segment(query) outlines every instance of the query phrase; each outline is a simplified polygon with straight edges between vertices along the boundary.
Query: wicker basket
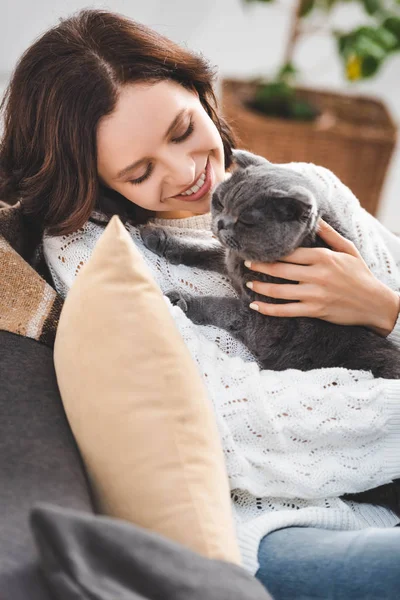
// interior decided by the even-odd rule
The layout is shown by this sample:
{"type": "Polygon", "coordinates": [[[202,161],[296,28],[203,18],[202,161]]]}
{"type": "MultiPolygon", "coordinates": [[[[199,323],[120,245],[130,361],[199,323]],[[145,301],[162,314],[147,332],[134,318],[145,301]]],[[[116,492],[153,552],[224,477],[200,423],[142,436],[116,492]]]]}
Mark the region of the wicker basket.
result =
{"type": "Polygon", "coordinates": [[[310,162],[324,166],[333,171],[346,185],[350,187],[365,208],[372,214],[376,214],[381,190],[396,142],[396,128],[382,102],[370,98],[309,90],[299,88],[297,92],[300,97],[308,99],[318,106],[321,112],[320,117],[313,122],[296,122],[269,117],[248,109],[245,105],[252,96],[256,83],[228,80],[223,80],[222,85],[222,105],[225,116],[238,135],[242,146],[277,163],[284,163],[293,161],[310,162]]]}

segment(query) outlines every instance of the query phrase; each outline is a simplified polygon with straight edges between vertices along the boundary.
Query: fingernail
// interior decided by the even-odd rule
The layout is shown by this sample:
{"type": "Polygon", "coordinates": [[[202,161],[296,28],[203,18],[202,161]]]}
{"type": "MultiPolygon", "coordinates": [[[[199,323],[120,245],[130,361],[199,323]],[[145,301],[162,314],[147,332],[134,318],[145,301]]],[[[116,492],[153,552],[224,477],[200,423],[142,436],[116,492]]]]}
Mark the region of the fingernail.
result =
{"type": "Polygon", "coordinates": [[[248,288],[253,289],[253,282],[247,282],[246,285],[248,288]]]}
{"type": "Polygon", "coordinates": [[[244,264],[247,268],[251,268],[251,261],[247,260],[245,262],[244,260],[244,264]]]}
{"type": "Polygon", "coordinates": [[[259,306],[255,303],[252,303],[248,306],[252,309],[257,311],[259,310],[259,306]]]}

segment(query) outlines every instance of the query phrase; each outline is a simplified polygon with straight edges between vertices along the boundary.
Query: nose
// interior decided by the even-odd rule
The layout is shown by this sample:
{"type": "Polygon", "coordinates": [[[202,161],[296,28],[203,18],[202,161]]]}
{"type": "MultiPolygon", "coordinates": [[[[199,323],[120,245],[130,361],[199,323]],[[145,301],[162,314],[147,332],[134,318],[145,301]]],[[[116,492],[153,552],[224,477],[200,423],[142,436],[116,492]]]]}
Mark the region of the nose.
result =
{"type": "Polygon", "coordinates": [[[231,229],[236,221],[234,218],[226,215],[220,217],[217,222],[217,228],[219,232],[222,229],[231,229]]]}
{"type": "Polygon", "coordinates": [[[177,155],[171,152],[168,156],[164,157],[164,163],[166,172],[166,176],[165,180],[173,190],[175,195],[179,194],[185,189],[192,185],[196,175],[196,164],[192,157],[188,156],[177,155]]]}

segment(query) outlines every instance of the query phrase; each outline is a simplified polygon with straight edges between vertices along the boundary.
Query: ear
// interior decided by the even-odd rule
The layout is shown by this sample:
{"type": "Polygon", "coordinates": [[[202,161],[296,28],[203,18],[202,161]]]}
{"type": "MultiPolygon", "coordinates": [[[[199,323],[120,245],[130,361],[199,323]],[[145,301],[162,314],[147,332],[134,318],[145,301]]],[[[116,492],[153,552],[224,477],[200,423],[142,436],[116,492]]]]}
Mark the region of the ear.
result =
{"type": "Polygon", "coordinates": [[[280,198],[276,198],[273,200],[278,200],[274,205],[274,215],[277,221],[282,222],[298,221],[302,216],[309,211],[309,207],[301,201],[297,199],[288,197],[282,197],[280,198]]]}
{"type": "Polygon", "coordinates": [[[297,185],[293,185],[285,189],[271,188],[269,190],[269,195],[275,198],[291,198],[296,200],[306,205],[316,207],[316,202],[315,197],[312,191],[303,186],[297,185]]]}
{"type": "Polygon", "coordinates": [[[316,208],[316,200],[313,192],[309,189],[301,185],[296,185],[289,188],[288,196],[294,198],[299,201],[307,205],[312,206],[316,208]]]}
{"type": "Polygon", "coordinates": [[[249,166],[257,166],[262,165],[269,164],[268,160],[260,156],[244,150],[234,149],[232,151],[234,161],[240,168],[245,168],[249,166]]]}

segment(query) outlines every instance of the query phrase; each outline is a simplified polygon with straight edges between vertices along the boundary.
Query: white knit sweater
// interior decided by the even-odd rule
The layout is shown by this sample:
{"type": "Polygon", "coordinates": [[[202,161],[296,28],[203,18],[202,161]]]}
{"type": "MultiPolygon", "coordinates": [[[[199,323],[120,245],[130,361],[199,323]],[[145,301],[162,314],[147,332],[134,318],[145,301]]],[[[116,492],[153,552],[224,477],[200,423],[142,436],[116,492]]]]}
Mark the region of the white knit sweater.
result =
{"type": "MultiPolygon", "coordinates": [[[[400,476],[400,381],[376,379],[368,372],[333,368],[302,372],[293,369],[281,372],[260,370],[247,349],[224,331],[211,326],[193,325],[180,309],[172,306],[166,299],[180,331],[206,384],[213,403],[225,455],[239,542],[245,567],[255,574],[258,566],[257,553],[260,540],[271,531],[284,527],[298,525],[342,530],[393,526],[400,521],[393,513],[381,507],[342,501],[338,496],[345,493],[357,492],[386,483],[400,476]]],[[[378,278],[398,292],[400,288],[400,241],[362,208],[351,192],[329,171],[311,164],[292,163],[286,168],[293,168],[309,176],[347,224],[366,263],[378,278]]],[[[199,295],[235,295],[228,279],[220,274],[169,264],[146,249],[136,228],[127,226],[162,292],[177,289],[199,295]]],[[[64,237],[44,237],[44,254],[58,291],[65,296],[82,264],[87,261],[103,230],[101,226],[89,222],[79,232],[64,237]]],[[[154,220],[179,235],[210,239],[210,214],[179,220],[154,220]]],[[[400,348],[400,317],[390,337],[400,348]]]]}

